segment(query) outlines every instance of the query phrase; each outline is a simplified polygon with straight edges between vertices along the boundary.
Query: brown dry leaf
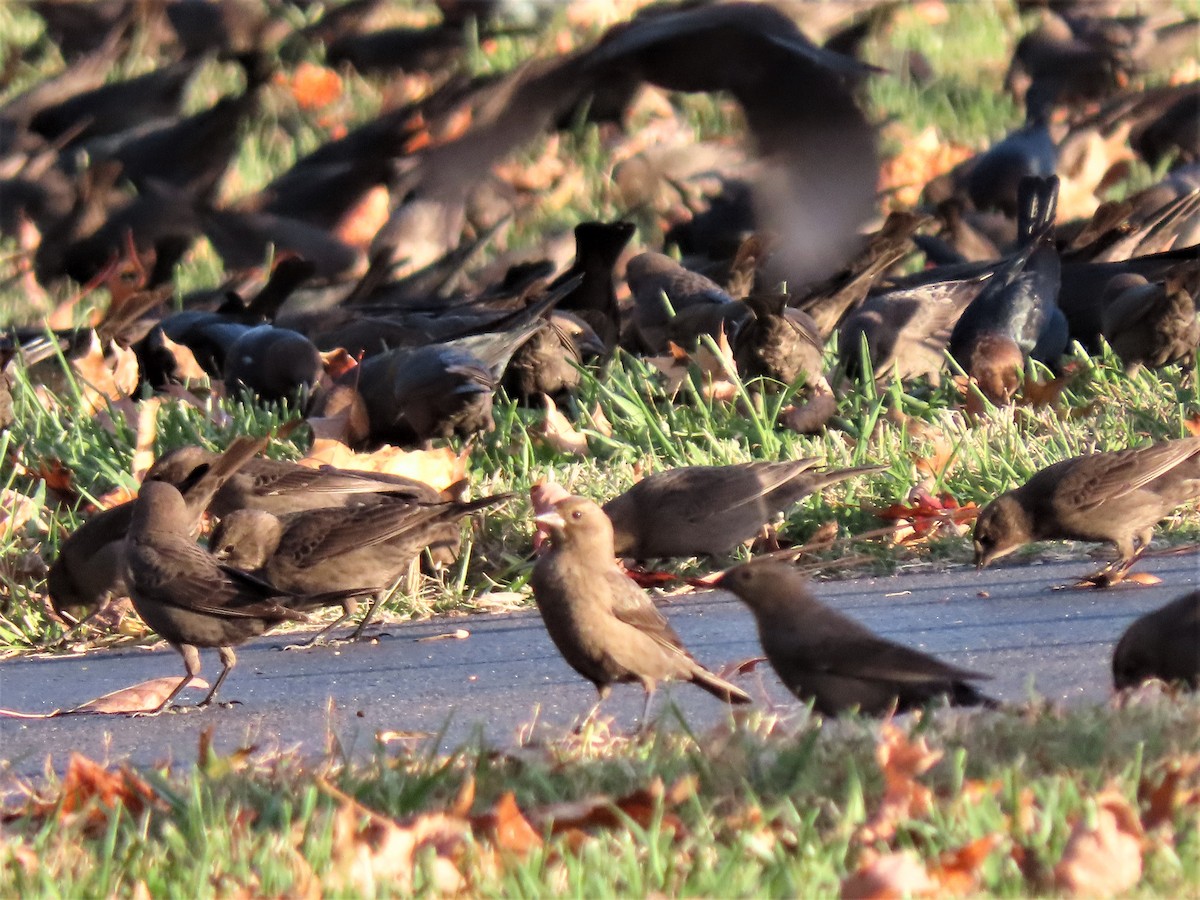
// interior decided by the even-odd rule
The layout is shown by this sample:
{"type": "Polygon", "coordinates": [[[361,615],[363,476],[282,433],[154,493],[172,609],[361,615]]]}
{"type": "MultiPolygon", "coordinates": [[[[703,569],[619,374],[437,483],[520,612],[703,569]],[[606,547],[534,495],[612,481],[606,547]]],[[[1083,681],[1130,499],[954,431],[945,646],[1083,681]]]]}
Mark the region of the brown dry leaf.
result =
{"type": "Polygon", "coordinates": [[[391,210],[391,199],[388,189],[382,185],[377,185],[365,193],[362,198],[341,217],[333,232],[334,237],[346,244],[364,251],[368,250],[374,237],[388,220],[391,210]]]}
{"type": "Polygon", "coordinates": [[[43,532],[47,531],[47,526],[40,514],[43,507],[30,497],[12,489],[0,489],[0,533],[10,534],[23,528],[26,524],[33,522],[39,531],[43,532]]]}
{"type": "Polygon", "coordinates": [[[162,348],[170,354],[175,363],[174,376],[182,379],[186,383],[193,381],[203,381],[209,377],[207,372],[199,365],[191,349],[184,345],[176,343],[163,333],[162,338],[162,348]]]}
{"type": "Polygon", "coordinates": [[[939,893],[939,886],[929,875],[921,861],[913,851],[904,851],[880,855],[872,851],[863,853],[864,860],[856,871],[842,883],[840,896],[846,900],[882,900],[912,896],[930,896],[939,893]]]}
{"type": "Polygon", "coordinates": [[[837,400],[827,382],[822,378],[807,402],[800,406],[789,405],[782,410],[779,417],[780,425],[799,434],[815,434],[823,430],[828,422],[837,412],[837,400]]]}
{"type": "Polygon", "coordinates": [[[930,749],[924,736],[914,741],[892,722],[885,722],[880,728],[880,739],[876,747],[876,759],[885,779],[885,793],[876,812],[861,828],[858,835],[860,841],[868,844],[880,840],[889,840],[894,836],[897,824],[903,821],[925,815],[931,806],[932,794],[929,788],[916,781],[917,777],[930,770],[943,756],[943,751],[930,749]]]}
{"type": "Polygon", "coordinates": [[[1152,586],[1162,583],[1162,578],[1146,572],[1134,572],[1126,575],[1120,580],[1145,586],[1152,586]]]}
{"type": "Polygon", "coordinates": [[[493,173],[501,180],[506,182],[519,191],[543,193],[549,191],[561,178],[566,170],[566,164],[560,155],[560,140],[558,134],[553,134],[547,139],[541,154],[536,160],[525,162],[515,160],[498,163],[493,166],[493,173]]]}
{"type": "Polygon", "coordinates": [[[920,456],[914,453],[912,457],[917,471],[921,476],[940,480],[958,454],[960,447],[950,443],[943,434],[939,433],[931,436],[933,447],[932,454],[928,456],[920,456]]]}
{"type": "Polygon", "coordinates": [[[1001,843],[1002,837],[997,834],[987,835],[959,848],[941,854],[937,864],[929,869],[929,875],[937,882],[940,895],[966,895],[978,892],[982,866],[986,859],[1001,843]]]}
{"type": "Polygon", "coordinates": [[[1024,384],[1018,404],[1034,408],[1051,407],[1058,403],[1065,389],[1075,377],[1075,372],[1069,372],[1044,382],[1028,377],[1024,380],[1024,384]]]}
{"type": "Polygon", "coordinates": [[[318,786],[339,800],[340,804],[334,815],[330,865],[323,874],[324,884],[336,893],[349,892],[371,896],[389,892],[408,893],[412,891],[417,859],[432,850],[428,871],[433,883],[429,886],[436,893],[456,893],[466,887],[466,880],[458,866],[469,831],[469,824],[464,818],[437,813],[418,815],[398,822],[369,809],[320,779],[318,786]]]}
{"type": "Polygon", "coordinates": [[[730,401],[738,394],[736,383],[737,369],[727,337],[722,329],[716,338],[716,353],[712,350],[706,341],[702,341],[696,351],[690,353],[672,342],[668,343],[668,354],[663,356],[647,357],[645,361],[664,375],[666,392],[673,399],[691,373],[693,364],[699,371],[701,395],[709,400],[730,401]]]}
{"type": "Polygon", "coordinates": [[[332,103],[342,95],[342,82],[340,77],[335,71],[303,60],[289,77],[281,72],[276,77],[277,82],[285,85],[301,109],[313,110],[320,109],[332,103]]]}
{"type": "Polygon", "coordinates": [[[158,397],[151,397],[139,404],[135,432],[134,451],[131,468],[132,475],[140,482],[155,460],[154,445],[157,434],[157,416],[163,400],[158,397]]]}
{"type": "Polygon", "coordinates": [[[1194,754],[1168,761],[1163,767],[1162,776],[1153,782],[1149,776],[1141,778],[1138,789],[1138,802],[1144,809],[1141,818],[1142,826],[1148,831],[1172,823],[1176,809],[1185,806],[1200,806],[1200,786],[1185,787],[1183,782],[1194,779],[1200,771],[1200,754],[1194,754]]]}
{"type": "Polygon", "coordinates": [[[541,846],[542,842],[541,836],[518,806],[514,794],[510,791],[504,794],[489,811],[471,819],[471,824],[476,834],[487,837],[496,847],[502,851],[523,855],[541,846]]]}
{"type": "Polygon", "coordinates": [[[387,444],[373,453],[356,453],[340,441],[318,438],[300,463],[315,468],[323,466],[404,476],[424,482],[440,492],[466,477],[470,450],[469,444],[458,455],[450,448],[408,451],[387,444]]]}
{"type": "Polygon", "coordinates": [[[360,361],[343,348],[339,347],[330,351],[319,353],[324,371],[330,378],[337,380],[358,366],[360,361]]]}
{"type": "Polygon", "coordinates": [[[145,810],[160,803],[159,798],[150,786],[127,766],[113,772],[79,753],[72,753],[57,798],[49,801],[34,803],[30,812],[36,818],[44,818],[53,813],[61,823],[81,821],[88,832],[106,830],[111,810],[123,808],[135,819],[145,810]]]}
{"type": "Polygon", "coordinates": [[[1108,897],[1128,891],[1140,881],[1142,874],[1142,827],[1136,812],[1119,792],[1110,789],[1096,797],[1096,818],[1094,826],[1089,826],[1082,816],[1075,824],[1061,858],[1054,871],[1056,887],[1069,894],[1096,897],[1108,897]]]}
{"type": "Polygon", "coordinates": [[[350,444],[356,444],[366,440],[370,432],[369,417],[365,403],[355,386],[349,383],[338,383],[327,389],[320,407],[321,415],[309,417],[305,420],[312,430],[315,439],[327,439],[350,444]]]}
{"type": "MultiPolygon", "coordinates": [[[[175,676],[166,676],[145,681],[104,695],[84,703],[70,710],[66,714],[84,713],[126,715],[138,712],[147,712],[156,709],[178,684],[181,678],[175,676]]],[[[206,691],[210,686],[204,678],[194,677],[187,687],[206,691]]]]}
{"type": "Polygon", "coordinates": [[[1200,435],[1200,412],[1197,412],[1183,420],[1183,425],[1190,435],[1195,436],[1200,435]]]}
{"type": "Polygon", "coordinates": [[[115,401],[130,396],[138,386],[139,369],[135,352],[131,349],[119,347],[111,343],[109,350],[113,357],[110,363],[98,338],[93,332],[88,351],[81,357],[71,359],[71,365],[76,375],[83,398],[85,413],[90,416],[106,406],[108,401],[115,401]]]}
{"type": "Polygon", "coordinates": [[[880,172],[879,189],[881,193],[890,193],[885,211],[911,208],[919,202],[921,193],[928,182],[952,169],[973,154],[971,147],[946,141],[932,125],[915,136],[909,135],[906,130],[897,125],[893,130],[902,131],[903,148],[899,154],[883,162],[880,172]]]}
{"type": "Polygon", "coordinates": [[[542,394],[546,410],[546,415],[542,422],[535,426],[534,434],[538,441],[550,447],[560,453],[587,456],[589,452],[586,436],[575,429],[569,419],[560,412],[552,399],[547,395],[542,394]]]}
{"type": "Polygon", "coordinates": [[[611,423],[607,418],[598,402],[588,415],[591,420],[593,430],[605,437],[612,437],[614,432],[611,423]]]}
{"type": "MultiPolygon", "coordinates": [[[[574,842],[582,840],[587,833],[604,830],[613,830],[625,827],[625,816],[644,829],[654,822],[659,806],[668,806],[684,798],[677,798],[675,788],[668,797],[661,779],[655,779],[650,785],[617,799],[602,796],[571,802],[551,804],[529,813],[527,818],[540,833],[569,834],[574,842]]],[[[684,827],[682,821],[671,812],[664,812],[661,817],[662,828],[671,830],[677,836],[683,835],[684,827]]]]}

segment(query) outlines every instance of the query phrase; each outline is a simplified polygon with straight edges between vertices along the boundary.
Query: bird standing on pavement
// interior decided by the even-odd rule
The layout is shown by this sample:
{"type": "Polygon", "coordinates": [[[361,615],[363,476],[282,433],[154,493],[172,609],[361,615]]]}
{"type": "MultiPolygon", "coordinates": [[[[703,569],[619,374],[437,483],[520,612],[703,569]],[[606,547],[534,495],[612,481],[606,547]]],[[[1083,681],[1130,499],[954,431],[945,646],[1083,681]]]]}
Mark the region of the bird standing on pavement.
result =
{"type": "Polygon", "coordinates": [[[775,558],[760,558],[727,570],[716,584],[736,594],[754,613],[764,653],[784,684],[800,699],[813,701],[815,711],[830,717],[856,708],[866,715],[883,715],[893,711],[905,712],[944,695],[952,705],[994,705],[968,682],[989,677],[960,668],[878,636],[861,624],[822,603],[812,594],[805,577],[788,562],[775,558]]]}
{"type": "Polygon", "coordinates": [[[1155,525],[1181,504],[1200,498],[1200,436],[1116,451],[1092,453],[1064,460],[1039,471],[1022,486],[1000,496],[981,511],[974,529],[975,562],[979,569],[1035,540],[1073,540],[1110,542],[1116,547],[1120,559],[1090,579],[1100,586],[1118,582],[1149,545],[1155,525]]]}
{"type": "Polygon", "coordinates": [[[186,674],[151,715],[167,709],[178,694],[201,672],[199,647],[217,647],[224,668],[199,707],[210,705],[237,661],[233,646],[286,621],[308,621],[306,611],[344,603],[348,598],[368,594],[370,590],[340,590],[320,594],[300,595],[279,590],[250,575],[222,565],[194,542],[189,531],[192,515],[179,491],[165,482],[146,482],[135,504],[125,546],[130,592],[134,607],[145,623],[180,653],[185,663],[186,674]]]}
{"type": "Polygon", "coordinates": [[[549,532],[553,546],[537,561],[532,578],[533,593],[550,637],[567,662],[596,687],[599,697],[584,721],[590,721],[608,695],[613,683],[640,682],[646,694],[643,725],[658,681],[668,679],[688,680],[727,703],[748,703],[751,699],[744,691],[707,670],[693,658],[667,620],[644,593],[615,565],[612,526],[601,507],[588,499],[571,496],[555,502],[551,511],[538,516],[534,521],[549,532]]]}

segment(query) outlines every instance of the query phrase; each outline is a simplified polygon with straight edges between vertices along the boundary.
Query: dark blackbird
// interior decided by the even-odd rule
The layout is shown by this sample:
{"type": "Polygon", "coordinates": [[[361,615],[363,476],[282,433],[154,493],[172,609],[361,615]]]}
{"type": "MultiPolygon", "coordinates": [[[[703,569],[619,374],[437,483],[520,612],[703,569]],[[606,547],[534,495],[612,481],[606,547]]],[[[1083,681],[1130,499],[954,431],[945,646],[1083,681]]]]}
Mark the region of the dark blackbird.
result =
{"type": "Polygon", "coordinates": [[[975,564],[980,568],[1030,542],[1042,540],[1075,540],[1113,543],[1120,559],[1097,575],[1100,584],[1118,580],[1149,546],[1155,525],[1179,506],[1200,497],[1200,436],[1116,451],[1091,453],[1065,460],[1041,470],[1021,487],[1003,494],[981,511],[974,529],[975,564]]]}
{"type": "Polygon", "coordinates": [[[1144,365],[1155,369],[1178,363],[1186,370],[1194,369],[1197,349],[1200,344],[1200,325],[1194,296],[1178,281],[1170,279],[1162,283],[1152,283],[1140,275],[1129,273],[1112,278],[1101,299],[1104,306],[1102,316],[1104,337],[1123,362],[1127,373],[1133,374],[1144,365]]]}
{"type": "Polygon", "coordinates": [[[1007,404],[1022,380],[1027,356],[1053,366],[1065,350],[1068,338],[1068,324],[1056,301],[1060,287],[1060,261],[1052,239],[1058,190],[1057,176],[1046,179],[1031,177],[1023,178],[1018,189],[1021,214],[1019,229],[1024,248],[1005,263],[964,311],[951,332],[949,350],[967,374],[973,377],[986,397],[996,404],[1007,404]]]}
{"type": "Polygon", "coordinates": [[[806,578],[788,562],[770,558],[761,558],[729,569],[716,584],[736,594],[754,613],[764,653],[783,683],[800,699],[813,702],[814,710],[829,717],[856,709],[867,715],[884,715],[920,707],[942,696],[955,706],[994,705],[994,701],[979,693],[969,682],[990,677],[979,673],[962,669],[876,635],[865,626],[820,602],[811,592],[806,578]]]}
{"type": "Polygon", "coordinates": [[[308,338],[297,332],[267,324],[247,328],[230,346],[224,360],[224,379],[230,389],[242,388],[267,401],[288,399],[295,400],[298,395],[305,397],[317,385],[324,370],[320,352],[308,338]]]}
{"type": "Polygon", "coordinates": [[[595,332],[607,347],[615,347],[620,333],[620,316],[615,292],[613,269],[636,229],[632,223],[619,221],[614,223],[584,222],[575,227],[576,255],[570,268],[552,283],[551,289],[577,276],[583,276],[579,285],[559,303],[558,308],[579,315],[595,332]]]}
{"type": "MultiPolygon", "coordinates": [[[[425,483],[401,476],[337,469],[329,466],[314,468],[291,462],[268,459],[251,459],[218,490],[209,503],[209,512],[220,518],[238,509],[256,509],[280,516],[305,510],[354,505],[371,499],[371,495],[384,494],[420,502],[433,503],[444,499],[440,493],[425,483]]],[[[208,469],[218,457],[212,452],[197,445],[177,449],[161,456],[147,473],[147,480],[164,481],[178,487],[208,469]]]]}
{"type": "MultiPolygon", "coordinates": [[[[257,576],[282,591],[303,594],[321,593],[351,586],[372,590],[377,596],[350,639],[358,640],[377,609],[378,593],[393,585],[423,549],[459,546],[461,520],[471,513],[508,500],[510,495],[499,495],[466,502],[423,503],[381,494],[378,501],[366,505],[309,510],[279,518],[261,510],[236,510],[220,520],[209,539],[209,547],[216,558],[235,568],[254,571],[257,576]]],[[[357,610],[357,600],[348,598],[343,615],[316,635],[314,642],[357,610]]]]}
{"type": "MultiPolygon", "coordinates": [[[[125,572],[124,539],[133,517],[134,501],[130,501],[92,515],[67,538],[47,574],[47,590],[54,610],[64,620],[77,624],[98,610],[107,598],[122,596],[127,593],[125,572]]],[[[208,460],[202,468],[194,467],[176,485],[182,492],[190,515],[189,528],[197,528],[203,513],[216,494],[253,456],[266,447],[266,440],[243,437],[234,440],[222,455],[205,451],[208,460]]],[[[154,476],[148,473],[147,480],[154,480],[154,476]]]]}
{"type": "Polygon", "coordinates": [[[237,661],[232,647],[286,621],[308,622],[307,611],[344,603],[348,597],[368,595],[369,590],[340,590],[324,594],[298,595],[282,591],[247,574],[223,565],[195,543],[189,532],[191,515],[180,492],[165,482],[146,482],[136,503],[125,546],[131,599],[140,617],[183,656],[186,675],[151,715],[160,714],[201,670],[199,647],[217,647],[224,668],[199,707],[210,705],[237,661]]]}
{"type": "Polygon", "coordinates": [[[1137,685],[1153,677],[1168,682],[1183,682],[1194,690],[1200,687],[1200,591],[1194,591],[1134,620],[1115,646],[1112,663],[1114,685],[1117,690],[1137,685]]]}
{"type": "Polygon", "coordinates": [[[813,385],[823,374],[823,343],[816,322],[805,312],[787,307],[787,294],[754,294],[742,301],[752,314],[740,327],[733,342],[733,353],[739,375],[744,379],[765,378],[789,385],[801,382],[813,385]]]}
{"type": "Polygon", "coordinates": [[[552,511],[536,517],[535,523],[549,531],[552,547],[535,565],[531,581],[536,601],[551,639],[568,663],[595,686],[600,696],[584,721],[591,720],[615,683],[640,682],[647,696],[642,718],[644,726],[657,681],[668,679],[687,680],[728,703],[748,703],[751,699],[745,692],[708,671],[692,657],[666,619],[645,594],[615,565],[612,526],[599,505],[584,498],[570,496],[555,503],[552,511]]]}
{"type": "Polygon", "coordinates": [[[715,338],[722,329],[732,339],[739,327],[752,314],[743,304],[737,302],[712,280],[688,269],[663,253],[645,252],[631,259],[626,268],[626,279],[634,299],[633,330],[642,348],[651,353],[665,352],[669,340],[684,346],[694,345],[700,334],[709,334],[715,338]]]}
{"type": "Polygon", "coordinates": [[[679,556],[721,556],[757,535],[772,518],[811,493],[855,475],[882,471],[887,467],[871,466],[829,471],[811,471],[820,460],[812,458],[775,462],[755,462],[724,466],[684,466],[649,475],[603,506],[614,527],[616,555],[640,559],[679,556]]]}

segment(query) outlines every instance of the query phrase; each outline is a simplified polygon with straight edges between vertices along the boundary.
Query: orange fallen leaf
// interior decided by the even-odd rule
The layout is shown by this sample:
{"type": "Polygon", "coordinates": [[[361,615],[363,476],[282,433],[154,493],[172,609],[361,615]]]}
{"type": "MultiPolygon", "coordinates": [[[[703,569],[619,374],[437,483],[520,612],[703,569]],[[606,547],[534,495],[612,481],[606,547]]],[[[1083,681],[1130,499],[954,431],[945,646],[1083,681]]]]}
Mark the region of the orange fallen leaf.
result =
{"type": "Polygon", "coordinates": [[[339,347],[320,354],[324,371],[332,380],[337,380],[358,366],[360,361],[350,354],[343,348],[339,347]]]}
{"type": "Polygon", "coordinates": [[[470,450],[469,444],[458,455],[450,448],[408,451],[388,444],[373,453],[356,453],[340,441],[318,438],[306,456],[300,460],[301,464],[316,468],[326,465],[344,469],[404,476],[424,482],[440,492],[466,477],[470,450]]]}
{"type": "Polygon", "coordinates": [[[1156,585],[1162,583],[1162,579],[1159,577],[1147,572],[1133,572],[1124,576],[1123,581],[1148,586],[1156,585]]]}
{"type": "Polygon", "coordinates": [[[910,896],[930,896],[938,893],[938,885],[929,875],[921,861],[913,851],[907,850],[880,855],[872,851],[864,854],[865,860],[854,873],[842,882],[840,896],[846,900],[888,900],[910,896]]]}
{"type": "Polygon", "coordinates": [[[65,826],[79,825],[93,838],[106,831],[112,810],[123,809],[135,819],[149,808],[162,806],[162,802],[153,789],[127,765],[113,771],[78,753],[72,753],[68,762],[67,769],[56,795],[46,799],[34,799],[24,812],[32,818],[43,821],[53,815],[56,821],[65,826]]]}
{"type": "Polygon", "coordinates": [[[1121,794],[1115,791],[1106,791],[1095,798],[1097,810],[1094,825],[1089,825],[1083,816],[1075,823],[1060,860],[1054,871],[1055,882],[1059,889],[1069,894],[1093,897],[1108,897],[1128,891],[1140,881],[1143,869],[1142,850],[1143,831],[1137,814],[1121,794]]]}
{"type": "Polygon", "coordinates": [[[367,250],[375,236],[387,221],[391,211],[390,205],[391,199],[387,188],[382,185],[376,185],[364,194],[362,198],[343,215],[333,232],[337,239],[350,246],[363,250],[367,250]]]}
{"type": "Polygon", "coordinates": [[[277,81],[285,85],[301,109],[312,110],[320,109],[332,103],[340,97],[342,92],[342,80],[336,71],[303,60],[290,77],[280,72],[276,77],[277,81]]]}
{"type": "Polygon", "coordinates": [[[1196,412],[1189,417],[1183,420],[1183,425],[1189,434],[1193,436],[1200,435],[1200,412],[1196,412]]]}
{"type": "Polygon", "coordinates": [[[893,543],[914,543],[942,536],[960,536],[966,533],[969,523],[978,517],[979,510],[973,501],[960,506],[954,496],[944,492],[936,497],[920,486],[910,492],[907,505],[898,503],[874,512],[877,517],[897,524],[892,537],[893,543]]]}
{"type": "MultiPolygon", "coordinates": [[[[588,832],[624,829],[626,817],[642,828],[648,828],[659,815],[660,808],[668,808],[681,802],[688,796],[686,783],[674,786],[670,792],[665,791],[662,779],[655,779],[648,787],[639,789],[617,799],[601,796],[576,801],[551,804],[530,812],[528,817],[533,826],[543,833],[569,834],[577,840],[588,832]]],[[[661,813],[661,827],[672,830],[676,836],[682,836],[684,829],[682,821],[670,811],[661,813]]]]}
{"type": "Polygon", "coordinates": [[[815,434],[823,430],[828,422],[837,412],[837,400],[823,377],[807,401],[799,406],[790,404],[780,412],[779,425],[799,434],[815,434]]]}
{"type": "Polygon", "coordinates": [[[42,506],[32,498],[12,489],[0,489],[0,534],[10,534],[21,529],[30,522],[34,522],[40,531],[45,531],[47,527],[41,516],[42,506]]]}
{"type": "Polygon", "coordinates": [[[902,131],[903,149],[895,156],[883,161],[880,171],[879,191],[884,194],[890,193],[888,209],[910,209],[919,202],[921,193],[928,182],[952,169],[974,154],[969,146],[946,141],[932,125],[914,136],[897,125],[893,130],[902,131]]]}
{"type": "Polygon", "coordinates": [[[488,812],[472,818],[471,823],[474,830],[478,835],[485,836],[500,850],[523,855],[541,846],[542,842],[541,836],[518,806],[514,794],[508,790],[488,812]]]}
{"type": "Polygon", "coordinates": [[[1153,779],[1148,775],[1141,779],[1138,789],[1139,804],[1144,808],[1141,818],[1143,828],[1149,831],[1164,825],[1170,825],[1177,809],[1183,806],[1200,806],[1200,786],[1185,787],[1184,782],[1195,778],[1200,771],[1200,754],[1193,754],[1185,757],[1169,760],[1162,768],[1161,777],[1153,779]]]}
{"type": "Polygon", "coordinates": [[[161,347],[174,359],[174,377],[181,379],[185,384],[194,381],[202,381],[208,379],[208,373],[199,365],[192,350],[186,346],[175,342],[164,334],[161,337],[161,347]]]}
{"type": "Polygon", "coordinates": [[[890,840],[900,822],[925,815],[931,806],[932,794],[929,788],[919,783],[916,778],[930,770],[943,756],[943,751],[930,749],[924,736],[914,741],[891,721],[881,725],[880,739],[876,746],[876,759],[885,779],[885,792],[876,811],[859,830],[858,839],[867,844],[880,840],[890,840]]]}
{"type": "Polygon", "coordinates": [[[1000,845],[1002,838],[997,833],[982,837],[959,848],[942,853],[936,865],[929,869],[928,873],[937,884],[941,895],[965,895],[978,893],[982,865],[994,850],[1000,845]]]}
{"type": "Polygon", "coordinates": [[[87,353],[70,361],[78,382],[86,415],[92,415],[107,405],[107,401],[115,401],[130,396],[136,389],[139,378],[139,368],[135,351],[111,343],[107,355],[98,338],[93,332],[87,353]]]}

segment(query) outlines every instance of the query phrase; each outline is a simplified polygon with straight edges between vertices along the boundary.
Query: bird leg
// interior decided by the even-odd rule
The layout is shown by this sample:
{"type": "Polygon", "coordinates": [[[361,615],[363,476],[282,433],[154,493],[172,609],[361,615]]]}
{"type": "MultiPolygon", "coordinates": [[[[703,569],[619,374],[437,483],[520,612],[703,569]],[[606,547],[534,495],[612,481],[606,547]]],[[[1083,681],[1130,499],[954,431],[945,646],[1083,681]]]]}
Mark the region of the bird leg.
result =
{"type": "Polygon", "coordinates": [[[347,640],[347,642],[354,642],[361,639],[366,628],[373,618],[380,604],[380,597],[378,593],[371,597],[366,613],[352,634],[347,640]]]}
{"type": "Polygon", "coordinates": [[[180,681],[155,709],[150,711],[133,713],[132,717],[151,717],[158,716],[170,707],[176,697],[201,673],[201,663],[199,653],[196,647],[184,644],[177,647],[185,663],[185,675],[180,681]]]}
{"type": "Polygon", "coordinates": [[[650,722],[649,715],[652,701],[656,687],[654,682],[648,679],[643,679],[643,685],[645,692],[645,700],[638,731],[639,734],[645,733],[650,722]]]}
{"type": "Polygon", "coordinates": [[[1123,541],[1117,545],[1119,558],[1097,572],[1082,579],[1075,587],[1107,588],[1123,582],[1132,566],[1140,559],[1149,546],[1152,536],[1152,530],[1137,535],[1127,543],[1123,541]]]}
{"type": "Polygon", "coordinates": [[[584,718],[574,730],[575,734],[582,734],[585,729],[590,725],[595,718],[601,706],[608,696],[612,688],[608,685],[601,685],[597,684],[598,700],[592,705],[584,718]]]}
{"type": "Polygon", "coordinates": [[[223,665],[223,669],[206,697],[198,704],[198,708],[203,708],[212,704],[221,686],[231,671],[235,668],[237,661],[235,653],[231,647],[226,646],[218,648],[219,655],[223,665]]]}
{"type": "Polygon", "coordinates": [[[301,649],[307,649],[324,642],[328,634],[334,630],[343,622],[357,611],[357,601],[351,598],[343,602],[343,612],[339,617],[322,628],[306,641],[285,647],[286,650],[301,649]]]}

